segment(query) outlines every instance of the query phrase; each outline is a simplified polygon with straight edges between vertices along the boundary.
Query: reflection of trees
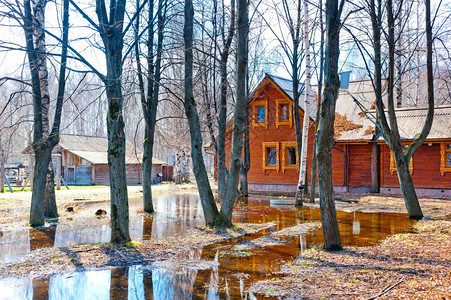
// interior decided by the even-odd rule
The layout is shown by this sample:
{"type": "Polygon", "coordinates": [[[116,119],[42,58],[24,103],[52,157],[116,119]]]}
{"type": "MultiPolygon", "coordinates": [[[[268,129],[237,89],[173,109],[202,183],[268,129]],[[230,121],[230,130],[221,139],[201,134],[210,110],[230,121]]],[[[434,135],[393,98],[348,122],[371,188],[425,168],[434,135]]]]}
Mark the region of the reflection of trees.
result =
{"type": "Polygon", "coordinates": [[[30,235],[30,251],[32,251],[39,248],[46,247],[53,247],[54,245],[56,232],[57,228],[57,224],[54,224],[50,227],[44,227],[37,229],[30,229],[29,233],[30,235]]]}
{"type": "Polygon", "coordinates": [[[43,278],[35,278],[32,280],[33,292],[33,300],[47,299],[51,298],[49,296],[49,291],[50,279],[49,277],[45,277],[43,278]]]}
{"type": "Polygon", "coordinates": [[[128,269],[126,268],[113,268],[115,269],[111,269],[111,282],[110,295],[110,299],[127,299],[128,295],[128,269]]]}
{"type": "Polygon", "coordinates": [[[0,299],[32,299],[33,291],[32,282],[31,278],[21,277],[23,278],[7,278],[0,280],[0,299]]]}
{"type": "MultiPolygon", "coordinates": [[[[68,275],[55,276],[50,279],[49,288],[49,300],[66,299],[106,299],[110,293],[110,284],[111,272],[107,269],[102,271],[97,271],[79,272],[68,275]]],[[[41,282],[36,282],[35,289],[42,289],[41,282]]]]}
{"type": "MultiPolygon", "coordinates": [[[[170,266],[172,267],[162,267],[152,271],[152,275],[153,293],[154,299],[191,299],[193,296],[193,288],[198,271],[195,269],[191,269],[183,267],[170,266]]],[[[202,252],[202,249],[197,249],[189,252],[188,260],[200,260],[202,252]]]]}

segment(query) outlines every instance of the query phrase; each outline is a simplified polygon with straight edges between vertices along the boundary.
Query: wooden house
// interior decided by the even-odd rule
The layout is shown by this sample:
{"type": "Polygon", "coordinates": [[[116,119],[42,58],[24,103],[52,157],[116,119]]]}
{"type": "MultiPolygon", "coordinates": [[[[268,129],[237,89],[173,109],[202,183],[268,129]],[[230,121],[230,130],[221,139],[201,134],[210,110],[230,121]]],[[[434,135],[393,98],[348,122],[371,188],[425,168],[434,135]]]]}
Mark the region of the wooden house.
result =
{"type": "MultiPolygon", "coordinates": [[[[107,138],[88,136],[61,134],[59,143],[55,148],[53,152],[54,166],[58,166],[58,156],[60,155],[62,176],[67,184],[88,185],[92,184],[101,185],[109,185],[109,172],[107,156],[108,142],[107,138]]],[[[126,175],[128,184],[142,184],[142,170],[141,166],[142,158],[142,152],[136,149],[130,143],[126,143],[126,175]]],[[[162,173],[162,166],[167,164],[163,161],[153,158],[152,174],[162,173]]]]}
{"type": "MultiPolygon", "coordinates": [[[[249,188],[250,192],[269,193],[278,193],[287,194],[295,192],[298,179],[299,167],[299,160],[297,155],[294,117],[292,101],[293,94],[291,81],[283,78],[267,74],[250,98],[249,105],[249,133],[251,162],[248,176],[249,188]]],[[[309,139],[307,171],[310,178],[314,131],[314,126],[310,126],[309,139]]],[[[301,100],[299,108],[301,123],[304,117],[303,104],[301,100]]],[[[228,129],[226,139],[227,143],[226,147],[230,147],[231,137],[231,131],[228,129]]],[[[312,103],[310,111],[315,115],[316,105],[312,103]]],[[[303,90],[301,85],[300,89],[301,95],[303,90]]],[[[228,166],[228,156],[226,162],[228,166]]]]}
{"type": "MultiPolygon", "coordinates": [[[[350,81],[346,88],[340,88],[336,108],[335,133],[335,144],[333,150],[333,178],[335,192],[378,192],[386,194],[400,194],[399,184],[393,159],[389,149],[380,133],[375,135],[374,123],[364,114],[375,115],[375,97],[371,81],[367,80],[350,81]]],[[[297,183],[299,166],[295,149],[296,145],[293,115],[291,110],[292,96],[291,81],[267,74],[249,100],[251,168],[248,174],[249,188],[251,192],[288,193],[294,193],[297,183]]],[[[411,173],[418,195],[425,196],[451,197],[451,106],[437,106],[431,131],[426,141],[413,156],[410,165],[411,173]]],[[[424,108],[398,108],[396,113],[401,136],[406,143],[411,142],[421,130],[428,110],[424,108]]],[[[314,122],[309,130],[309,140],[307,169],[309,182],[313,147],[314,122]]],[[[303,94],[299,106],[301,118],[303,120],[303,94]]],[[[231,132],[227,131],[227,141],[231,142],[231,132]]],[[[316,107],[316,96],[311,111],[316,107]]],[[[312,123],[316,113],[312,113],[312,123]]]]}

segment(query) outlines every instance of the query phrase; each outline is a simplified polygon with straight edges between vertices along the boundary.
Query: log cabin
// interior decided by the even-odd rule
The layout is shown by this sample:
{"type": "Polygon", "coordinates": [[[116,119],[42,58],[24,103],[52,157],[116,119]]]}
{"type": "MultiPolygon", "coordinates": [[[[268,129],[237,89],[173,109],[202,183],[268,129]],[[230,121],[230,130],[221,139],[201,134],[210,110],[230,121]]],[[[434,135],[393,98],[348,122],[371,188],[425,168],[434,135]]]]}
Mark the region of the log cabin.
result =
{"type": "MultiPolygon", "coordinates": [[[[54,149],[52,153],[53,167],[57,169],[61,164],[61,175],[68,185],[109,185],[109,173],[107,153],[108,145],[108,138],[79,135],[65,134],[60,134],[60,140],[58,144],[54,149]]],[[[127,185],[142,184],[142,170],[141,166],[143,153],[128,142],[126,144],[126,167],[127,185]]],[[[162,167],[167,163],[153,157],[152,174],[162,173],[162,167]]],[[[24,152],[32,154],[30,145],[24,152]]],[[[59,173],[56,169],[55,174],[59,173]]]]}
{"type": "MultiPolygon", "coordinates": [[[[377,132],[371,119],[376,115],[375,106],[375,97],[371,80],[357,80],[340,87],[336,108],[335,133],[335,142],[333,150],[333,174],[334,190],[339,193],[349,192],[354,193],[377,193],[401,195],[393,157],[381,134],[377,132]]],[[[294,194],[298,179],[299,163],[296,151],[296,143],[292,105],[292,89],[290,80],[267,74],[250,97],[249,104],[249,130],[251,165],[248,175],[249,190],[254,193],[294,194]]],[[[451,198],[451,106],[435,106],[434,122],[427,140],[413,156],[409,166],[418,196],[451,198]]],[[[397,120],[402,139],[407,144],[413,141],[421,131],[428,108],[396,108],[397,120]]],[[[309,132],[307,164],[307,175],[310,182],[314,132],[314,121],[317,102],[316,92],[311,108],[311,126],[309,132]]],[[[298,106],[300,111],[301,123],[303,118],[303,95],[301,95],[298,106]]],[[[231,140],[231,130],[228,130],[226,140],[229,148],[231,140]]]]}

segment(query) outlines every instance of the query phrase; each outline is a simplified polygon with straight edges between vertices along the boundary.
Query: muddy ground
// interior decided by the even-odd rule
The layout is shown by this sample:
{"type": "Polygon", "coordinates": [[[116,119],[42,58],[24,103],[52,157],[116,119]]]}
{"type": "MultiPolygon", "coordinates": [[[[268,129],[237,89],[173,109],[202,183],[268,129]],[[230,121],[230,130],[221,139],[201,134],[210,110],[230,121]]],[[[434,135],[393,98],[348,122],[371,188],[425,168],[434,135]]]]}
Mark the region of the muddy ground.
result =
{"type": "MultiPolygon", "coordinates": [[[[419,199],[425,218],[415,225],[416,233],[395,234],[377,245],[369,247],[346,247],[343,251],[329,252],[315,246],[304,252],[302,256],[284,265],[281,269],[282,278],[273,280],[261,281],[252,285],[251,290],[269,296],[292,299],[433,299],[451,299],[451,201],[442,199],[419,199]]],[[[372,212],[376,211],[393,212],[405,212],[403,198],[366,195],[348,195],[336,196],[344,200],[356,200],[358,203],[337,202],[337,209],[349,211],[359,211],[372,212]]]]}
{"type": "MultiPolygon", "coordinates": [[[[253,284],[250,290],[257,294],[281,298],[298,299],[306,298],[359,299],[404,299],[408,298],[435,299],[451,299],[451,200],[437,199],[419,199],[426,218],[415,224],[416,233],[394,235],[377,245],[368,247],[349,247],[339,252],[327,252],[318,247],[311,248],[295,259],[286,263],[280,270],[280,276],[267,281],[261,281],[253,284]]],[[[17,277],[27,275],[34,277],[49,276],[53,274],[136,264],[151,264],[158,261],[169,261],[173,263],[183,263],[177,258],[187,250],[217,243],[222,240],[246,234],[266,228],[272,224],[237,224],[235,228],[214,230],[202,227],[194,228],[182,237],[170,237],[159,240],[132,242],[123,246],[114,246],[107,243],[101,244],[74,245],[60,248],[47,248],[39,249],[21,257],[13,263],[0,263],[0,277],[17,277]]],[[[338,195],[336,205],[338,210],[372,212],[405,212],[404,202],[402,198],[367,195],[357,195],[338,195]]],[[[74,212],[67,212],[67,207],[73,207],[76,214],[82,212],[84,203],[93,201],[104,202],[108,199],[109,188],[105,187],[91,190],[69,191],[59,191],[57,195],[60,218],[74,217],[74,212]]],[[[28,219],[27,213],[11,215],[10,211],[13,207],[26,208],[29,204],[29,195],[18,193],[13,195],[0,195],[0,227],[25,227],[28,219]]],[[[321,224],[311,224],[284,229],[256,242],[254,247],[260,247],[277,242],[279,236],[298,234],[321,224]]],[[[190,192],[196,191],[194,185],[177,186],[173,185],[161,185],[153,189],[155,195],[190,192]]],[[[139,187],[130,187],[129,192],[130,197],[139,197],[141,191],[139,187]]],[[[199,267],[199,262],[193,262],[193,268],[199,267]]],[[[305,204],[317,208],[319,204],[305,204]]]]}

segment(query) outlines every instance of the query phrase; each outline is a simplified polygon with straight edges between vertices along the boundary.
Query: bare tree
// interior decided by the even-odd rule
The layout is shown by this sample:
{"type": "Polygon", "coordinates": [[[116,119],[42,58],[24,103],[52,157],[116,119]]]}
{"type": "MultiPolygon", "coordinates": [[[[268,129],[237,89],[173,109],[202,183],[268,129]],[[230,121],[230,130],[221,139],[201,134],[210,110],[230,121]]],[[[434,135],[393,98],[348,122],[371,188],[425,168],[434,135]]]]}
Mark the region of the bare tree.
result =
{"type": "MultiPolygon", "coordinates": [[[[51,132],[47,136],[44,117],[43,106],[42,80],[47,80],[40,76],[40,67],[44,66],[39,60],[44,58],[38,56],[37,53],[45,49],[45,41],[41,35],[37,35],[41,40],[39,41],[40,47],[35,47],[36,42],[33,35],[35,25],[30,2],[29,0],[24,0],[24,27],[26,42],[26,47],[30,69],[33,99],[34,117],[33,148],[35,156],[35,163],[33,179],[33,189],[30,213],[30,225],[35,226],[40,226],[44,225],[44,202],[45,194],[41,192],[45,189],[47,178],[47,173],[51,158],[53,147],[59,142],[59,133],[61,121],[61,114],[65,89],[68,35],[69,23],[69,4],[68,0],[64,1],[63,27],[62,48],[58,92],[53,125],[51,132]]],[[[40,30],[44,30],[44,24],[40,22],[40,30]]]]}
{"type": "Polygon", "coordinates": [[[381,50],[381,32],[384,30],[383,25],[383,4],[381,0],[371,0],[369,9],[373,33],[374,65],[374,87],[376,96],[377,118],[377,124],[383,135],[385,141],[391,150],[394,157],[401,189],[405,202],[408,213],[410,218],[422,218],[423,216],[413,183],[409,169],[409,162],[413,154],[423,143],[427,137],[432,126],[434,111],[433,75],[432,70],[432,33],[430,17],[430,2],[426,0],[426,29],[427,51],[428,93],[428,110],[426,119],[421,132],[415,140],[405,150],[400,136],[395,111],[394,97],[395,81],[395,50],[396,44],[394,28],[395,22],[395,15],[393,12],[393,4],[392,0],[388,0],[386,4],[387,16],[387,37],[388,53],[387,112],[385,112],[385,108],[382,97],[382,73],[381,50]]]}
{"type": "Polygon", "coordinates": [[[316,152],[318,167],[318,173],[320,204],[324,247],[329,250],[337,250],[342,248],[340,233],[338,226],[334,201],[334,197],[332,177],[332,151],[334,140],[334,125],[336,101],[338,96],[339,82],[338,69],[339,47],[339,34],[341,26],[340,18],[344,3],[344,1],[338,2],[338,0],[328,0],[326,4],[325,16],[326,20],[326,33],[325,54],[324,71],[325,77],[324,88],[320,108],[320,116],[317,122],[317,145],[316,152]]]}
{"type": "Polygon", "coordinates": [[[225,225],[230,226],[232,223],[232,215],[233,209],[237,195],[238,180],[240,168],[242,167],[242,160],[243,138],[245,122],[248,117],[246,106],[248,105],[246,89],[248,56],[248,40],[249,24],[248,9],[249,5],[248,0],[238,0],[238,5],[237,14],[238,18],[237,27],[238,25],[237,70],[236,97],[233,126],[232,131],[232,147],[227,178],[227,187],[224,195],[220,213],[214,225],[225,225]]]}
{"type": "MultiPolygon", "coordinates": [[[[143,201],[144,211],[150,213],[154,213],[151,188],[152,180],[152,164],[155,135],[155,126],[157,119],[157,109],[159,100],[159,96],[161,73],[161,66],[163,46],[164,30],[167,2],[167,0],[159,0],[157,10],[157,42],[156,53],[154,56],[154,2],[151,0],[149,3],[149,10],[147,30],[148,31],[147,48],[147,97],[146,94],[143,73],[140,60],[139,41],[139,17],[136,18],[135,39],[135,48],[140,95],[143,114],[145,122],[143,150],[143,160],[142,164],[143,180],[143,201]]],[[[137,0],[137,7],[140,8],[139,0],[137,0]]]]}
{"type": "Polygon", "coordinates": [[[194,12],[192,0],[185,0],[185,13],[184,36],[185,58],[184,103],[185,111],[189,124],[191,140],[191,153],[193,164],[193,169],[197,184],[206,222],[209,225],[213,224],[218,214],[218,212],[205,167],[202,150],[203,148],[202,136],[197,106],[193,92],[193,26],[194,12]]]}

